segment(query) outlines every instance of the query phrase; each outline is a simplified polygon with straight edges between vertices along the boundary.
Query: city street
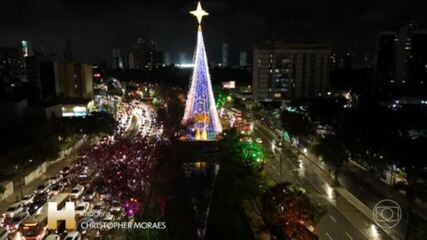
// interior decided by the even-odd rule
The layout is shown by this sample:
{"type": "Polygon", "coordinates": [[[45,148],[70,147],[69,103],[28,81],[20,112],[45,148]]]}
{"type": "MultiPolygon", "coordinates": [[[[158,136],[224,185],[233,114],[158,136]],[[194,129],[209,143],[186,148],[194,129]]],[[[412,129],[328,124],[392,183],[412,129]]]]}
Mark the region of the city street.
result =
{"type": "MultiPolygon", "coordinates": [[[[275,148],[273,156],[266,164],[266,171],[276,182],[285,181],[290,181],[299,184],[307,189],[311,198],[314,202],[327,206],[328,211],[326,215],[322,217],[321,221],[316,227],[315,231],[319,234],[320,238],[325,240],[338,239],[390,239],[388,236],[380,231],[375,231],[371,229],[371,225],[366,218],[364,225],[369,227],[362,229],[356,227],[337,209],[335,199],[335,193],[332,186],[333,182],[330,177],[325,179],[325,173],[312,163],[301,156],[298,158],[303,161],[293,162],[281,152],[280,148],[275,148]],[[282,168],[282,176],[280,176],[280,168],[282,168]],[[282,158],[282,167],[280,162],[282,158]]],[[[271,131],[257,123],[254,128],[254,137],[259,137],[263,140],[263,144],[267,149],[271,149],[273,140],[277,143],[277,136],[271,131]]]]}
{"type": "MultiPolygon", "coordinates": [[[[36,217],[41,212],[45,214],[44,203],[58,194],[63,193],[71,193],[72,200],[79,206],[79,204],[88,203],[88,208],[84,211],[88,213],[96,210],[99,214],[98,218],[83,217],[79,221],[110,220],[130,220],[137,212],[142,211],[140,207],[149,188],[153,165],[156,158],[154,153],[162,132],[162,126],[157,123],[155,111],[148,105],[135,101],[128,103],[121,103],[117,115],[118,124],[114,135],[102,137],[88,149],[79,153],[77,159],[71,163],[62,162],[62,167],[58,166],[43,177],[24,188],[24,195],[35,194],[34,199],[42,200],[33,200],[26,205],[24,211],[29,211],[32,217],[36,217]],[[44,183],[47,187],[42,191],[37,191],[44,183]],[[96,206],[102,206],[98,210],[96,206]]],[[[79,228],[80,233],[84,236],[92,238],[100,233],[96,231],[86,230],[79,228]]],[[[122,239],[122,232],[119,234],[109,233],[110,239],[122,239]]],[[[25,232],[17,231],[13,239],[21,239],[22,236],[26,236],[25,232]]],[[[46,233],[39,232],[41,237],[46,233]]],[[[4,222],[8,224],[8,218],[4,222]]],[[[5,204],[3,211],[7,208],[5,204]]]]}

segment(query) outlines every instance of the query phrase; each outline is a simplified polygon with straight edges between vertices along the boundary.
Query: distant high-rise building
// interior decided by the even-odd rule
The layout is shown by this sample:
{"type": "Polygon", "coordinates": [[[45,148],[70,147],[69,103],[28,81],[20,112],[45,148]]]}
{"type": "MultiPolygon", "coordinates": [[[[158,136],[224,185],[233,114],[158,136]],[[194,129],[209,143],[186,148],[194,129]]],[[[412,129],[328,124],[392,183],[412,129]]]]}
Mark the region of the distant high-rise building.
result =
{"type": "Polygon", "coordinates": [[[228,65],[228,44],[224,43],[222,45],[222,63],[221,63],[223,67],[229,66],[228,65]]]}
{"type": "Polygon", "coordinates": [[[166,66],[170,66],[172,64],[171,57],[171,56],[170,52],[165,52],[164,55],[164,63],[166,66]]]}
{"type": "Polygon", "coordinates": [[[120,49],[113,49],[112,52],[113,57],[112,68],[115,69],[122,69],[124,68],[123,64],[123,60],[122,58],[120,49]]]}
{"type": "Polygon", "coordinates": [[[178,60],[179,64],[187,64],[188,62],[187,58],[187,54],[183,52],[180,52],[178,56],[178,60]]]}
{"type": "Polygon", "coordinates": [[[383,96],[390,96],[396,89],[392,89],[394,84],[396,83],[396,68],[397,48],[398,36],[396,32],[388,31],[390,32],[383,32],[378,35],[377,42],[377,51],[375,65],[375,85],[374,87],[377,94],[383,96]]]}
{"type": "Polygon", "coordinates": [[[13,47],[0,47],[0,75],[5,76],[16,76],[24,74],[24,64],[25,66],[24,57],[21,50],[20,49],[13,47]]]}
{"type": "Polygon", "coordinates": [[[402,27],[397,31],[392,31],[382,32],[378,35],[377,42],[377,48],[375,64],[375,72],[374,91],[377,96],[384,98],[397,98],[405,96],[427,96],[427,89],[425,85],[427,80],[427,48],[426,46],[427,32],[416,30],[415,23],[410,23],[402,27]]]}
{"type": "Polygon", "coordinates": [[[126,69],[131,70],[136,69],[135,57],[134,57],[135,55],[133,51],[124,51],[123,60],[123,68],[126,69]]]}
{"type": "Polygon", "coordinates": [[[135,56],[136,66],[141,69],[148,69],[150,70],[159,66],[164,63],[163,62],[163,54],[158,48],[158,44],[157,40],[154,39],[148,42],[141,38],[138,38],[136,47],[135,52],[135,56]]]}
{"type": "Polygon", "coordinates": [[[29,92],[28,101],[30,105],[53,105],[57,103],[60,95],[60,84],[58,76],[58,65],[56,61],[49,56],[39,53],[26,57],[27,76],[29,88],[30,88],[29,92]]]}
{"type": "Polygon", "coordinates": [[[279,42],[267,42],[265,45],[254,48],[253,69],[253,84],[252,88],[254,97],[258,99],[275,100],[286,99],[296,97],[313,97],[326,94],[330,91],[329,72],[331,50],[329,46],[318,44],[286,44],[279,42]]]}
{"type": "Polygon", "coordinates": [[[408,87],[410,93],[414,95],[419,96],[427,97],[427,31],[418,30],[420,31],[413,31],[411,35],[411,47],[410,64],[408,68],[409,76],[408,81],[409,79],[408,87]]]}
{"type": "Polygon", "coordinates": [[[62,84],[62,88],[63,94],[65,98],[74,99],[93,99],[93,82],[92,69],[91,65],[83,63],[66,63],[64,64],[59,64],[59,77],[62,84]]]}
{"type": "Polygon", "coordinates": [[[247,52],[243,51],[240,52],[239,63],[240,67],[246,67],[247,65],[247,52]]]}
{"type": "Polygon", "coordinates": [[[133,52],[129,52],[127,58],[128,56],[128,69],[132,69],[130,70],[136,69],[135,57],[133,52]]]}
{"type": "Polygon", "coordinates": [[[26,40],[22,40],[20,45],[21,51],[22,56],[25,57],[33,55],[32,48],[31,49],[31,44],[30,42],[26,40]]]}

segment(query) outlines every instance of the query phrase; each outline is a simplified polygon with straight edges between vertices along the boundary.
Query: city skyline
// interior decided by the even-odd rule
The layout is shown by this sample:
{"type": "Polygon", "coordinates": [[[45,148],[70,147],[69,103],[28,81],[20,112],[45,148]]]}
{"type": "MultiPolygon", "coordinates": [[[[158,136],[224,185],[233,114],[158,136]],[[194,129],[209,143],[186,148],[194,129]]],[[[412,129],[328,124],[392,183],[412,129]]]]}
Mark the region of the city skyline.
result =
{"type": "MultiPolygon", "coordinates": [[[[95,1],[91,3],[84,3],[77,1],[62,1],[54,2],[32,1],[27,2],[1,1],[0,6],[0,26],[7,34],[0,38],[0,46],[14,46],[24,39],[32,42],[35,50],[44,49],[62,56],[67,39],[71,39],[74,58],[91,61],[100,60],[106,61],[111,58],[111,48],[132,48],[138,38],[157,39],[162,50],[177,55],[181,52],[191,53],[194,40],[190,31],[191,21],[185,17],[187,10],[195,1],[167,1],[161,4],[151,1],[146,2],[128,1],[95,1]]],[[[262,44],[264,39],[283,39],[290,42],[302,42],[309,41],[330,43],[337,51],[355,48],[361,51],[370,51],[374,49],[376,36],[380,31],[393,29],[406,24],[412,20],[419,24],[421,28],[425,28],[427,20],[422,11],[422,3],[413,3],[405,1],[378,1],[368,4],[361,2],[346,4],[339,2],[322,3],[315,1],[283,2],[262,2],[253,1],[246,3],[241,2],[229,3],[217,1],[205,1],[206,6],[218,14],[205,22],[207,28],[212,30],[205,32],[209,49],[208,54],[214,62],[221,62],[220,50],[223,43],[229,44],[231,62],[238,62],[238,52],[251,50],[254,45],[262,44]],[[341,32],[339,37],[334,33],[341,32]]]]}

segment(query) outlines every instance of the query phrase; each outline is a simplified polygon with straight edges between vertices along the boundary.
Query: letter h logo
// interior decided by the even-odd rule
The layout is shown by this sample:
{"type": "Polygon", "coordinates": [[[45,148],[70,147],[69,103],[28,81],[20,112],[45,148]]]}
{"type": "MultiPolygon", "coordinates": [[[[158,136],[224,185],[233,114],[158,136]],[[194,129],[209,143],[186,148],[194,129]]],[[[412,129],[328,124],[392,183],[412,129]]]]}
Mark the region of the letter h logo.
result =
{"type": "Polygon", "coordinates": [[[66,202],[65,209],[63,210],[58,210],[57,207],[57,203],[55,202],[48,202],[48,229],[51,230],[56,230],[57,228],[57,221],[61,220],[65,220],[67,230],[75,230],[76,228],[75,211],[75,207],[74,202],[66,202]]]}

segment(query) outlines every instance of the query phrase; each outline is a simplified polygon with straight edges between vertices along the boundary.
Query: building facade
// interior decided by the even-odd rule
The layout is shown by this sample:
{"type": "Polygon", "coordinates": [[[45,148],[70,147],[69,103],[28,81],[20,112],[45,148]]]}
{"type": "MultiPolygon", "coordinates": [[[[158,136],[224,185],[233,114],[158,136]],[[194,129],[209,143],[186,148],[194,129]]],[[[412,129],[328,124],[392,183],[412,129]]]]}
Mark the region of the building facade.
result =
{"type": "Polygon", "coordinates": [[[222,46],[222,63],[221,61],[222,67],[227,67],[228,65],[228,45],[227,43],[223,43],[222,46]]]}
{"type": "Polygon", "coordinates": [[[427,95],[427,35],[427,31],[417,30],[415,24],[411,23],[400,28],[396,31],[389,31],[378,33],[377,42],[376,58],[374,64],[374,94],[379,97],[388,99],[393,98],[400,98],[404,96],[426,97],[427,95]]]}
{"type": "Polygon", "coordinates": [[[239,66],[242,67],[246,67],[247,65],[247,52],[243,51],[241,51],[239,57],[239,66]]]}
{"type": "Polygon", "coordinates": [[[59,76],[63,93],[64,98],[75,99],[93,99],[93,81],[92,68],[90,65],[82,63],[65,63],[63,64],[59,64],[59,76]]]}
{"type": "Polygon", "coordinates": [[[26,57],[26,68],[28,83],[30,91],[29,92],[28,99],[29,105],[44,105],[42,106],[57,104],[61,93],[60,88],[60,84],[58,76],[58,65],[56,61],[51,57],[42,53],[37,53],[33,55],[26,57]]]}
{"type": "Polygon", "coordinates": [[[329,79],[329,60],[331,53],[330,47],[326,45],[314,44],[287,44],[279,42],[269,42],[264,45],[254,48],[253,67],[253,83],[252,87],[254,97],[259,100],[278,100],[299,97],[313,97],[327,94],[331,89],[329,79]]]}

